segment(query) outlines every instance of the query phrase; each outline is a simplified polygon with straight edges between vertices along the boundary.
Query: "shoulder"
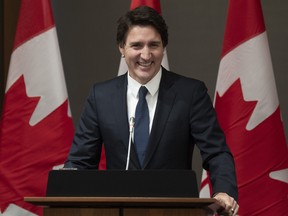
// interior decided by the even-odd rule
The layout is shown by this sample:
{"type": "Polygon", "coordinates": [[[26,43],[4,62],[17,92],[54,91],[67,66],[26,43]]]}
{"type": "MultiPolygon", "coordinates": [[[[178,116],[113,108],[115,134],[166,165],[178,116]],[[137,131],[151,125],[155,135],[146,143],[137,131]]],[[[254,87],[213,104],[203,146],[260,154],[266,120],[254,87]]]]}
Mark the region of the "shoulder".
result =
{"type": "Polygon", "coordinates": [[[118,76],[116,77],[105,81],[99,82],[93,84],[92,89],[93,91],[97,91],[110,90],[121,87],[121,86],[125,86],[126,83],[127,85],[127,74],[122,74],[124,75],[118,76]]]}
{"type": "Polygon", "coordinates": [[[95,100],[97,97],[98,101],[100,99],[108,99],[114,96],[115,95],[119,95],[120,92],[124,92],[127,88],[127,76],[125,73],[124,75],[118,76],[112,79],[100,82],[94,83],[90,89],[89,93],[88,94],[88,98],[95,100]]]}
{"type": "Polygon", "coordinates": [[[163,67],[162,76],[162,82],[166,84],[163,85],[169,86],[180,90],[193,90],[198,89],[207,90],[205,83],[203,81],[193,78],[184,76],[171,71],[169,71],[164,68],[163,67]]]}

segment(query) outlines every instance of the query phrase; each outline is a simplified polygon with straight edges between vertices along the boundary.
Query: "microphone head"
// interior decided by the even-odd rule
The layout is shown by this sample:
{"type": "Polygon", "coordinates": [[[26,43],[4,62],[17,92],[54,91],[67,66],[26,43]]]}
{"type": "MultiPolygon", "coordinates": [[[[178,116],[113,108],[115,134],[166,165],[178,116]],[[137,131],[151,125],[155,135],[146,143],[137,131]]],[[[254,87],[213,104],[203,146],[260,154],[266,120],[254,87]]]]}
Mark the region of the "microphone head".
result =
{"type": "Polygon", "coordinates": [[[135,118],[134,117],[130,117],[129,122],[129,129],[130,133],[132,133],[134,128],[135,120],[135,118]]]}
{"type": "Polygon", "coordinates": [[[129,125],[132,126],[134,126],[135,122],[135,118],[134,117],[130,117],[129,121],[129,125]]]}

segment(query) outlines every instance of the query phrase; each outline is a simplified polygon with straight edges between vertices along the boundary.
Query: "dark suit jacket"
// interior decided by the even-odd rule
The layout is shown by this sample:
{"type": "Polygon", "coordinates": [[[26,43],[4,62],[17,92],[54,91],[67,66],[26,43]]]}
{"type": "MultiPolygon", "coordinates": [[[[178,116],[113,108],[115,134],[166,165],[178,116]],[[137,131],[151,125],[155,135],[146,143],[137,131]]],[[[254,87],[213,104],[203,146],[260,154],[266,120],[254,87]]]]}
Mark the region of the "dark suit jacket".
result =
{"type": "MultiPolygon", "coordinates": [[[[203,82],[193,79],[184,77],[168,71],[162,68],[162,77],[160,83],[158,100],[143,168],[140,166],[133,144],[131,150],[131,155],[129,169],[191,169],[192,165],[192,154],[195,142],[200,150],[203,161],[203,167],[209,171],[214,193],[221,192],[225,192],[237,199],[237,190],[233,158],[226,144],[224,135],[220,128],[216,118],[215,112],[206,88],[203,82]]],[[[73,167],[81,169],[97,169],[99,162],[102,144],[103,142],[106,154],[106,163],[107,169],[125,169],[129,136],[129,128],[127,112],[127,73],[111,80],[94,85],[86,102],[74,139],[65,167],[73,167]]]]}

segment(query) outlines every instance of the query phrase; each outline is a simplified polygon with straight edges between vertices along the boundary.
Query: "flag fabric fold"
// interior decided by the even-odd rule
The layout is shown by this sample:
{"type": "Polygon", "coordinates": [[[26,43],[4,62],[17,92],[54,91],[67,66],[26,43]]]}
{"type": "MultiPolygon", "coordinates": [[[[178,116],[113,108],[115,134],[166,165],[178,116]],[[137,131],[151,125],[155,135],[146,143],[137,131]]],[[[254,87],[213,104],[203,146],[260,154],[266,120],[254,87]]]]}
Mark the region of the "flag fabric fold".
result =
{"type": "Polygon", "coordinates": [[[22,0],[19,12],[18,22],[16,32],[10,63],[3,106],[3,110],[0,125],[1,129],[0,136],[0,208],[3,215],[11,215],[15,216],[26,215],[42,215],[42,209],[32,205],[23,201],[23,197],[34,196],[45,196],[48,173],[53,167],[60,166],[64,163],[70,148],[74,131],[69,105],[68,98],[60,53],[56,30],[49,0],[42,0],[36,1],[26,0],[22,0]]]}
{"type": "MultiPolygon", "coordinates": [[[[226,136],[227,142],[234,157],[236,169],[239,194],[239,215],[243,216],[262,215],[286,215],[288,199],[288,152],[277,93],[267,36],[265,28],[264,19],[260,0],[230,0],[229,5],[224,40],[215,93],[214,104],[220,124],[226,136]]],[[[204,172],[202,178],[200,197],[207,197],[209,190],[208,174],[204,172]]]]}

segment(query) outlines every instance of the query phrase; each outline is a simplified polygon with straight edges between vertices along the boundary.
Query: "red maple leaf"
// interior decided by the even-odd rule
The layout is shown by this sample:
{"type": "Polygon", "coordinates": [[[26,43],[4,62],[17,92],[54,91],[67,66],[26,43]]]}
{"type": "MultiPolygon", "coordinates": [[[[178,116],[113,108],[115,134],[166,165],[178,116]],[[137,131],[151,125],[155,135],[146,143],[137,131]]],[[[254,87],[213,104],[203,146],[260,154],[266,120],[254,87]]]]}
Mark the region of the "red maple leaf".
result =
{"type": "Polygon", "coordinates": [[[227,141],[235,160],[239,193],[240,215],[265,215],[269,216],[274,215],[286,215],[288,199],[288,187],[286,183],[269,178],[269,173],[275,171],[284,169],[288,167],[288,152],[279,108],[270,116],[252,130],[250,131],[246,130],[246,126],[258,101],[248,102],[244,101],[240,80],[237,80],[227,91],[221,98],[217,93],[215,106],[216,112],[221,126],[226,136],[227,141]]]}
{"type": "Polygon", "coordinates": [[[29,121],[34,110],[39,100],[38,97],[27,98],[25,83],[22,75],[13,85],[5,95],[4,108],[1,122],[0,153],[0,204],[2,212],[11,202],[40,215],[42,214],[41,209],[24,202],[22,197],[31,196],[45,196],[48,172],[56,165],[63,164],[71,145],[74,131],[72,119],[67,115],[68,105],[67,100],[60,106],[37,124],[33,126],[29,126],[29,121]]]}

